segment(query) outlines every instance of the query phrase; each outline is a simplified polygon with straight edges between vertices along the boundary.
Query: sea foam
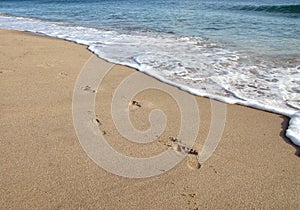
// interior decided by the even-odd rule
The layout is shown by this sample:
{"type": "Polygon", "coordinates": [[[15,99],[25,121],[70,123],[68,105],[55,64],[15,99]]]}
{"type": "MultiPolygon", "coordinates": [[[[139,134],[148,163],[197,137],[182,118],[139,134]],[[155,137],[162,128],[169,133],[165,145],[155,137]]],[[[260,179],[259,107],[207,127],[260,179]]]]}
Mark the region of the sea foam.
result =
{"type": "Polygon", "coordinates": [[[299,146],[300,146],[300,112],[298,112],[291,116],[291,118],[289,122],[289,126],[286,132],[286,136],[295,144],[299,146]]]}

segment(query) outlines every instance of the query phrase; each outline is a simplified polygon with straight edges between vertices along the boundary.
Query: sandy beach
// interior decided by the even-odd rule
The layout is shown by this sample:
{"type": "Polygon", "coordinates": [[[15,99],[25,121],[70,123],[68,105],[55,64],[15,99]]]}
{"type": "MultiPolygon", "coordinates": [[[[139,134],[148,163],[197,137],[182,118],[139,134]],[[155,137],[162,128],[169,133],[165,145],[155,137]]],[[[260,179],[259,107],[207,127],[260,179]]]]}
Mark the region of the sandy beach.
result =
{"type": "MultiPolygon", "coordinates": [[[[238,105],[227,105],[226,124],[219,144],[213,155],[198,168],[195,164],[196,155],[189,154],[187,158],[170,170],[155,177],[135,179],[118,176],[103,169],[91,160],[80,144],[73,125],[72,108],[72,99],[76,79],[86,63],[93,55],[85,46],[53,38],[22,32],[0,29],[0,99],[0,159],[1,163],[0,178],[0,205],[2,209],[215,209],[300,209],[300,148],[295,146],[284,136],[289,119],[283,116],[238,105]]],[[[162,109],[168,120],[166,129],[156,140],[148,144],[141,144],[130,142],[120,135],[111,117],[111,103],[115,90],[124,79],[138,71],[124,66],[111,64],[112,68],[96,91],[96,114],[99,125],[99,130],[114,149],[125,155],[133,157],[149,157],[167,150],[170,143],[170,137],[176,137],[179,132],[181,118],[179,108],[172,97],[158,90],[150,89],[142,92],[135,97],[140,106],[132,105],[130,115],[133,125],[140,130],[146,130],[150,125],[147,117],[152,109],[162,109]]],[[[200,153],[203,145],[208,135],[211,123],[211,102],[208,98],[195,97],[200,115],[200,126],[195,145],[192,149],[200,153]]],[[[138,73],[140,78],[146,81],[156,80],[142,73],[138,73]]],[[[106,66],[107,61],[101,60],[106,66]]]]}

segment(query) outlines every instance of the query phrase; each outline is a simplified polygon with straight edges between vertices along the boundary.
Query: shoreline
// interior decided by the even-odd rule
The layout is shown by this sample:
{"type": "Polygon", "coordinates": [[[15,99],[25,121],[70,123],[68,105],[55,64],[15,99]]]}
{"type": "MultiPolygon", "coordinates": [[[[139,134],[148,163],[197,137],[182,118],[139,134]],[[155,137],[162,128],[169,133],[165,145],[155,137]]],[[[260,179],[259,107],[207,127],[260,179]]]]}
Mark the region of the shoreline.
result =
{"type": "MultiPolygon", "coordinates": [[[[299,147],[292,145],[283,133],[288,125],[288,117],[239,105],[227,105],[227,120],[222,138],[216,150],[209,160],[204,163],[200,169],[189,169],[189,159],[184,160],[174,168],[162,175],[144,179],[130,179],[117,176],[102,169],[91,160],[83,150],[75,133],[72,121],[72,97],[75,81],[81,69],[91,54],[83,45],[51,37],[35,36],[18,31],[1,29],[1,84],[3,88],[0,93],[4,101],[0,104],[2,143],[0,160],[3,166],[0,185],[2,191],[1,206],[9,208],[17,208],[21,206],[29,209],[42,206],[46,208],[132,208],[136,209],[149,208],[199,209],[224,208],[261,208],[294,209],[299,208],[299,184],[297,180],[300,174],[299,163],[299,147]]],[[[110,115],[110,104],[114,90],[118,87],[118,83],[128,76],[134,73],[147,80],[156,80],[138,71],[121,65],[114,65],[111,71],[104,79],[97,92],[96,105],[96,114],[101,122],[100,130],[105,131],[108,142],[119,152],[134,157],[147,157],[167,149],[164,141],[170,136],[176,136],[180,126],[179,122],[178,108],[168,95],[155,91],[147,91],[137,96],[136,100],[142,103],[142,107],[132,112],[132,122],[137,128],[143,130],[149,126],[148,114],[154,107],[164,110],[169,120],[165,131],[159,139],[149,145],[142,145],[126,141],[123,137],[118,134],[110,115]]],[[[201,118],[201,129],[194,148],[200,151],[207,136],[211,122],[210,99],[196,96],[201,118]]]]}
{"type": "MultiPolygon", "coordinates": [[[[299,132],[298,132],[297,128],[300,121],[300,111],[285,110],[281,108],[275,108],[271,106],[264,105],[251,102],[241,99],[235,95],[236,99],[223,97],[209,94],[205,93],[197,94],[197,90],[184,85],[179,85],[172,81],[167,80],[160,76],[152,74],[148,72],[142,71],[135,67],[129,65],[116,63],[109,60],[101,57],[95,52],[91,49],[89,45],[82,43],[78,43],[77,41],[66,38],[61,38],[42,33],[32,32],[25,29],[24,33],[32,33],[37,35],[49,37],[63,40],[81,45],[85,46],[87,49],[89,51],[101,59],[113,64],[126,66],[134,69],[144,74],[154,78],[161,82],[175,87],[179,89],[197,97],[203,97],[221,102],[228,104],[236,104],[248,107],[259,110],[268,112],[285,116],[290,119],[294,119],[293,121],[295,125],[291,125],[289,130],[287,128],[288,133],[285,134],[295,146],[300,146],[299,132]]],[[[7,29],[10,30],[12,29],[7,29]]]]}

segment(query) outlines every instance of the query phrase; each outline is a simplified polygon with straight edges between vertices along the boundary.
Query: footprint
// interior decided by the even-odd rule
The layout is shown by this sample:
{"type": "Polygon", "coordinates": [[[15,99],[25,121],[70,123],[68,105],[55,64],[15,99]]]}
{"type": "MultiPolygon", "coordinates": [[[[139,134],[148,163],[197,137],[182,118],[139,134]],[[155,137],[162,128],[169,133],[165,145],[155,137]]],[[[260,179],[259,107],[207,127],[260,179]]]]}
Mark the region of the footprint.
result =
{"type": "Polygon", "coordinates": [[[130,102],[131,107],[132,106],[141,107],[141,106],[140,102],[133,100],[130,102]]]}
{"type": "Polygon", "coordinates": [[[193,155],[188,155],[187,160],[187,165],[190,169],[195,170],[200,169],[201,167],[201,165],[198,161],[198,160],[197,156],[193,155]]]}
{"type": "Polygon", "coordinates": [[[201,164],[198,161],[198,151],[189,147],[188,146],[184,144],[176,138],[172,136],[170,136],[169,139],[172,143],[172,149],[175,151],[183,153],[188,154],[187,159],[187,165],[189,168],[194,170],[199,169],[201,168],[201,164]]]}
{"type": "Polygon", "coordinates": [[[102,135],[106,135],[107,134],[105,130],[101,129],[101,127],[100,127],[102,124],[98,118],[94,118],[96,119],[93,119],[93,123],[94,123],[98,126],[100,131],[102,135]]]}
{"type": "Polygon", "coordinates": [[[93,93],[97,92],[90,87],[91,86],[86,85],[85,87],[81,86],[80,89],[84,90],[82,91],[87,91],[93,93]]]}
{"type": "Polygon", "coordinates": [[[198,209],[197,204],[196,200],[195,200],[197,195],[194,193],[189,193],[183,192],[185,193],[181,193],[181,197],[182,195],[186,201],[186,203],[187,203],[189,207],[188,209],[198,210],[199,208],[198,209]]]}
{"type": "Polygon", "coordinates": [[[141,103],[135,100],[133,100],[129,102],[129,110],[131,111],[135,111],[140,108],[142,107],[141,103]]]}
{"type": "Polygon", "coordinates": [[[64,77],[68,76],[68,73],[63,71],[58,74],[63,77],[64,77]]]}
{"type": "Polygon", "coordinates": [[[170,140],[173,144],[173,149],[176,151],[180,152],[184,152],[184,153],[197,156],[198,155],[198,151],[189,147],[188,146],[184,144],[176,138],[172,136],[169,137],[170,140]]]}
{"type": "Polygon", "coordinates": [[[99,126],[102,125],[99,119],[98,118],[94,118],[96,119],[93,119],[93,122],[99,126]]]}
{"type": "Polygon", "coordinates": [[[178,139],[172,136],[169,136],[169,140],[173,142],[178,142],[178,139]]]}
{"type": "Polygon", "coordinates": [[[215,167],[210,165],[209,168],[213,168],[212,169],[216,175],[217,173],[218,175],[218,171],[214,168],[215,167]]]}

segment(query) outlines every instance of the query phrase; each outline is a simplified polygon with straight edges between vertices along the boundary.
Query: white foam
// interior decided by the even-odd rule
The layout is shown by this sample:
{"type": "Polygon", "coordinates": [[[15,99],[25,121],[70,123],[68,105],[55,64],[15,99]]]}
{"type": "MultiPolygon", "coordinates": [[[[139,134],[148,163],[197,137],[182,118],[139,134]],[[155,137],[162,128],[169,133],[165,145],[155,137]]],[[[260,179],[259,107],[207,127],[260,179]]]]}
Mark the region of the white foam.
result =
{"type": "Polygon", "coordinates": [[[289,122],[289,126],[286,132],[286,136],[295,144],[299,146],[300,146],[300,112],[298,112],[291,116],[291,118],[289,122]]]}
{"type": "Polygon", "coordinates": [[[267,61],[255,57],[251,57],[247,54],[227,50],[219,46],[215,43],[211,43],[199,37],[177,37],[174,35],[149,32],[119,32],[79,26],[72,26],[61,23],[18,17],[12,17],[0,14],[0,27],[19,30],[24,30],[41,33],[51,36],[73,41],[78,43],[88,45],[89,49],[101,57],[109,61],[129,66],[137,69],[170,84],[196,95],[208,97],[229,103],[235,103],[281,114],[291,117],[290,125],[286,135],[296,144],[300,146],[299,134],[300,130],[299,116],[300,100],[300,66],[284,66],[278,61],[267,61]]]}

